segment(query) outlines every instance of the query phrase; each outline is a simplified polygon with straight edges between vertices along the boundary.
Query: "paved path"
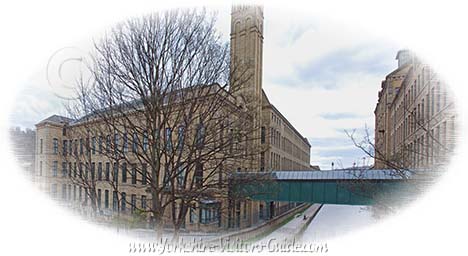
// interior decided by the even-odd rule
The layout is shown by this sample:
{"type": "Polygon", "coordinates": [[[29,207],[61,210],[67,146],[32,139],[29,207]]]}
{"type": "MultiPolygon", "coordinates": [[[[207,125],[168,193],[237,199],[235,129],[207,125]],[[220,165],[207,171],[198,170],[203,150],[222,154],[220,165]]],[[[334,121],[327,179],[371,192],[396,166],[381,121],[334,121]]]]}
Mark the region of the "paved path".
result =
{"type": "Polygon", "coordinates": [[[259,243],[268,243],[271,239],[281,240],[285,238],[289,239],[293,239],[297,235],[300,233],[301,229],[309,224],[311,216],[314,216],[320,209],[321,204],[313,204],[302,213],[295,216],[296,217],[284,225],[280,227],[264,238],[256,242],[259,243]],[[306,215],[307,219],[304,219],[304,215],[306,215]]]}

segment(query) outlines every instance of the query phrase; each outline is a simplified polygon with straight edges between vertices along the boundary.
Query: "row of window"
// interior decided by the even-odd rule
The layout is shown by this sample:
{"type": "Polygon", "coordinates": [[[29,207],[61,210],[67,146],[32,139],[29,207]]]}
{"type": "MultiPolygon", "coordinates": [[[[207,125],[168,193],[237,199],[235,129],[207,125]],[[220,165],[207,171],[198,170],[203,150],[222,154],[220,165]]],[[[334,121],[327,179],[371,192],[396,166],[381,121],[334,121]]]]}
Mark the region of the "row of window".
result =
{"type": "Polygon", "coordinates": [[[220,223],[220,216],[221,216],[220,212],[221,208],[220,208],[219,204],[212,204],[210,205],[201,205],[199,209],[194,208],[190,208],[189,218],[189,222],[192,223],[196,223],[199,219],[199,223],[205,224],[216,223],[216,222],[220,223]]]}
{"type": "MultiPolygon", "coordinates": [[[[285,137],[282,137],[280,131],[277,130],[273,128],[270,128],[270,141],[271,145],[278,147],[276,148],[280,148],[284,151],[300,159],[305,162],[309,162],[309,156],[310,155],[305,152],[298,146],[285,137]]],[[[265,143],[265,127],[262,127],[261,132],[261,144],[265,143]]],[[[276,165],[270,165],[274,168],[275,168],[276,165]]]]}
{"type": "MultiPolygon", "coordinates": [[[[130,146],[132,152],[135,153],[141,150],[144,152],[148,151],[150,140],[147,130],[140,135],[136,132],[129,136],[129,134],[125,133],[121,136],[117,133],[113,135],[101,136],[83,139],[83,138],[78,139],[62,140],[62,154],[65,156],[74,154],[75,155],[81,155],[90,153],[93,154],[98,154],[115,152],[116,153],[120,152],[127,153],[130,146]]],[[[204,143],[206,130],[204,125],[200,123],[197,127],[196,136],[196,146],[202,146],[204,143]]],[[[181,150],[183,147],[185,139],[185,127],[180,125],[177,129],[177,149],[181,150]]],[[[172,128],[165,128],[165,149],[169,151],[173,149],[172,128]]],[[[57,138],[53,138],[52,154],[59,154],[59,142],[57,138]]],[[[152,137],[156,148],[159,143],[159,131],[156,130],[152,137]]],[[[40,146],[39,153],[43,154],[43,139],[40,139],[40,146]]]]}
{"type": "Polygon", "coordinates": [[[427,93],[425,98],[421,99],[421,101],[416,104],[415,102],[413,109],[407,109],[402,105],[397,107],[396,113],[393,116],[393,123],[396,124],[396,127],[392,134],[395,133],[396,144],[398,145],[404,141],[406,137],[421,129],[429,121],[442,110],[442,106],[446,106],[448,103],[446,97],[446,93],[442,92],[439,84],[436,88],[432,88],[429,93],[427,93]],[[443,97],[443,101],[441,101],[441,97],[443,97]]]}
{"type": "Polygon", "coordinates": [[[450,141],[450,136],[454,136],[454,118],[452,118],[449,124],[445,121],[438,125],[434,128],[418,137],[408,144],[407,152],[409,162],[411,167],[416,168],[426,167],[438,162],[440,160],[447,156],[448,152],[453,151],[453,141],[450,141]]]}
{"type": "MultiPolygon", "coordinates": [[[[147,196],[143,195],[139,196],[138,200],[136,194],[131,194],[129,199],[125,192],[119,193],[117,191],[113,191],[112,196],[112,210],[117,211],[126,212],[129,207],[132,214],[138,206],[137,203],[140,202],[139,207],[144,210],[148,207],[147,202],[147,196]],[[126,200],[130,199],[130,201],[126,200]]],[[[88,205],[88,201],[90,197],[88,193],[88,189],[83,187],[69,184],[62,184],[62,200],[77,201],[81,202],[84,206],[88,205]]],[[[97,189],[96,196],[96,201],[98,209],[110,209],[110,190],[105,190],[97,189]]],[[[53,197],[57,198],[57,184],[51,184],[51,193],[53,197]]]]}
{"type": "MultiPolygon", "coordinates": [[[[148,208],[148,198],[144,195],[131,194],[129,199],[126,192],[119,193],[116,191],[112,191],[112,211],[126,212],[130,209],[130,213],[134,213],[137,208],[144,210],[148,208]]],[[[203,224],[207,224],[221,221],[220,220],[220,204],[211,204],[207,205],[201,205],[199,209],[190,208],[189,223],[195,223],[199,221],[203,224]]],[[[61,195],[62,200],[75,201],[79,201],[83,206],[87,206],[90,202],[88,193],[88,189],[83,187],[69,184],[62,184],[62,191],[61,195]]],[[[111,209],[110,200],[110,190],[97,189],[96,196],[96,201],[98,209],[111,209]]],[[[51,184],[51,193],[54,198],[57,198],[58,191],[57,190],[57,184],[51,184]]]]}
{"type": "MultiPolygon", "coordinates": [[[[111,163],[107,162],[106,163],[98,162],[97,165],[97,173],[96,170],[96,163],[92,162],[90,167],[88,163],[80,163],[62,162],[62,177],[66,177],[81,178],[87,180],[110,181],[111,171],[111,163]]],[[[130,184],[137,184],[137,164],[131,164],[128,167],[127,163],[114,163],[112,166],[113,175],[112,173],[113,182],[119,182],[119,168],[121,171],[121,183],[129,183],[127,175],[130,174],[130,184]]],[[[140,181],[142,185],[146,185],[148,181],[149,177],[148,178],[147,163],[142,163],[140,169],[141,177],[140,181]]],[[[52,161],[52,177],[58,177],[58,161],[52,161]]],[[[43,162],[39,161],[39,175],[42,176],[43,162]]]]}
{"type": "MultiPolygon", "coordinates": [[[[103,163],[98,161],[97,166],[97,173],[96,170],[96,163],[91,163],[91,165],[80,163],[62,162],[62,177],[67,177],[79,178],[84,180],[111,181],[111,167],[112,169],[112,182],[117,183],[119,182],[119,175],[120,177],[120,182],[125,183],[129,182],[132,184],[140,183],[142,185],[147,185],[150,178],[148,172],[148,165],[145,163],[141,164],[141,169],[138,170],[138,165],[133,163],[128,165],[127,163],[113,163],[112,167],[110,162],[103,163]],[[128,179],[128,175],[130,175],[130,182],[128,179]]],[[[171,172],[169,166],[166,166],[164,176],[164,184],[168,189],[171,185],[171,176],[176,177],[177,185],[181,188],[185,183],[186,169],[182,166],[178,167],[177,171],[171,172]]],[[[194,177],[196,186],[201,186],[203,181],[203,164],[197,164],[196,167],[194,177]]],[[[58,162],[53,160],[52,167],[52,177],[58,177],[58,162]]],[[[42,175],[42,161],[40,161],[40,175],[42,175]]],[[[222,174],[220,170],[220,178],[222,174]]]]}
{"type": "Polygon", "coordinates": [[[277,124],[275,125],[281,126],[282,122],[281,118],[280,118],[276,115],[273,113],[271,113],[271,119],[272,123],[277,124]]]}
{"type": "MultiPolygon", "coordinates": [[[[270,152],[270,169],[275,170],[306,170],[310,167],[296,162],[285,157],[282,157],[274,152],[270,152]]],[[[260,163],[261,171],[264,171],[265,167],[265,156],[263,152],[262,152],[260,160],[261,161],[260,163]]]]}

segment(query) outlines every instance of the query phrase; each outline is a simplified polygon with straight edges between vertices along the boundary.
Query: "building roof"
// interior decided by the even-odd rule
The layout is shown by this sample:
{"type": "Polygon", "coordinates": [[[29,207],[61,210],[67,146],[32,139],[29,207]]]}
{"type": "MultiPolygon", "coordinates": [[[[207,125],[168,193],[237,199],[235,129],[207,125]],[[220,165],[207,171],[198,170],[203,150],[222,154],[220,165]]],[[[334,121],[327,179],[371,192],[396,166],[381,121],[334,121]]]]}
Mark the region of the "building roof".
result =
{"type": "MultiPolygon", "coordinates": [[[[96,110],[89,114],[83,116],[75,120],[74,120],[69,124],[73,125],[77,125],[90,120],[94,118],[100,118],[102,114],[110,113],[114,109],[117,113],[137,110],[141,110],[144,108],[143,99],[136,99],[131,101],[119,103],[111,107],[106,107],[96,110]]],[[[223,86],[218,83],[214,83],[212,84],[202,85],[198,85],[185,88],[181,90],[206,89],[208,89],[207,93],[213,92],[213,95],[217,95],[220,93],[225,93],[227,99],[231,100],[234,103],[235,99],[229,91],[223,86]]],[[[169,93],[173,94],[177,94],[179,90],[175,91],[169,93]]],[[[205,96],[209,94],[203,95],[205,96]]]]}
{"type": "Polygon", "coordinates": [[[70,123],[73,119],[66,117],[58,115],[53,115],[41,121],[37,124],[36,125],[44,124],[48,123],[61,125],[70,123]]]}
{"type": "MultiPolygon", "coordinates": [[[[271,172],[277,180],[356,180],[360,179],[371,180],[400,180],[404,179],[402,176],[397,174],[395,170],[387,169],[374,169],[370,170],[340,170],[318,171],[313,170],[311,171],[277,171],[271,172]]],[[[408,177],[412,176],[413,172],[409,171],[404,171],[400,170],[399,172],[403,172],[407,178],[408,177]]]]}

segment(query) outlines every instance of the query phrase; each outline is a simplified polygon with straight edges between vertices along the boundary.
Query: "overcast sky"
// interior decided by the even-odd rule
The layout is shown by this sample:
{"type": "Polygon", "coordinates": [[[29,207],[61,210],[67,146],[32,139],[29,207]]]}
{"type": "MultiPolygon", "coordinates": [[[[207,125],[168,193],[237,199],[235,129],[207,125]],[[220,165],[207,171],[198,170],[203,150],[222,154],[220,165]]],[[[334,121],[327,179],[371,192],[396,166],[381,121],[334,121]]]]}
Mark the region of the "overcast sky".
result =
{"type": "MultiPolygon", "coordinates": [[[[343,131],[355,129],[362,133],[366,125],[373,133],[374,121],[373,113],[381,80],[396,67],[395,56],[400,47],[385,40],[363,32],[358,29],[341,24],[336,24],[331,21],[305,16],[276,9],[265,8],[263,87],[270,100],[295,127],[301,133],[308,139],[311,145],[311,164],[318,165],[323,169],[330,169],[332,161],[338,168],[341,162],[344,167],[352,166],[354,162],[362,166],[364,154],[354,147],[343,131]]],[[[24,86],[24,91],[19,98],[11,116],[12,125],[27,128],[33,128],[35,123],[53,114],[63,114],[61,99],[54,94],[54,90],[49,84],[43,68],[39,69],[24,86]]],[[[230,21],[230,8],[219,8],[218,27],[226,41],[229,37],[230,21]]],[[[70,61],[63,68],[73,74],[77,67],[76,62],[70,61]]],[[[87,39],[75,45],[80,49],[86,49],[92,39],[87,39]]]]}

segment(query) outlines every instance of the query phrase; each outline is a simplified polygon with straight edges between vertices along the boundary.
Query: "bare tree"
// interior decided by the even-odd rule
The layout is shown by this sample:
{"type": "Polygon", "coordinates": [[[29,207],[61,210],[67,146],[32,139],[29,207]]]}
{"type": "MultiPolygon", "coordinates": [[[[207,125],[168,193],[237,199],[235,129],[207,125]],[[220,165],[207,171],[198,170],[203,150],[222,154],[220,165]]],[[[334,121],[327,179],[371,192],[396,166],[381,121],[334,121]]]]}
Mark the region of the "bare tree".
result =
{"type": "MultiPolygon", "coordinates": [[[[209,201],[217,204],[218,215],[227,207],[226,200],[244,200],[241,194],[229,190],[238,182],[230,177],[233,171],[251,171],[258,167],[257,159],[261,152],[259,128],[252,110],[259,108],[259,103],[245,97],[237,97],[252,76],[249,64],[236,65],[230,61],[228,45],[222,41],[214,26],[215,16],[206,14],[204,10],[169,11],[121,23],[95,45],[94,61],[90,66],[92,77],[91,82],[78,81],[78,98],[69,109],[81,109],[81,117],[77,117],[74,126],[86,132],[75,136],[92,138],[90,149],[95,151],[113,165],[113,178],[106,182],[119,196],[119,205],[127,205],[150,214],[158,231],[161,232],[164,224],[171,220],[176,236],[185,222],[185,218],[190,209],[209,201]],[[139,206],[126,195],[131,191],[149,195],[148,204],[142,201],[139,206]],[[95,149],[97,142],[99,149],[95,149]]],[[[91,163],[96,160],[89,154],[91,163]]],[[[254,179],[247,181],[254,183],[254,179]]]]}
{"type": "MultiPolygon", "coordinates": [[[[74,189],[79,188],[79,197],[82,197],[82,191],[84,188],[84,202],[79,198],[83,206],[90,206],[92,210],[92,216],[98,212],[98,202],[96,186],[96,165],[93,157],[96,153],[96,137],[92,135],[93,124],[89,122],[81,122],[80,124],[74,125],[73,129],[64,128],[67,132],[67,138],[74,138],[74,140],[65,140],[62,146],[62,154],[64,157],[65,162],[62,162],[62,169],[64,173],[68,170],[68,177],[70,182],[74,187],[74,189]],[[88,198],[90,202],[88,205],[88,198]]],[[[67,112],[70,117],[75,120],[79,118],[88,111],[89,107],[88,103],[83,99],[78,99],[79,104],[71,104],[66,106],[67,112]]]]}

